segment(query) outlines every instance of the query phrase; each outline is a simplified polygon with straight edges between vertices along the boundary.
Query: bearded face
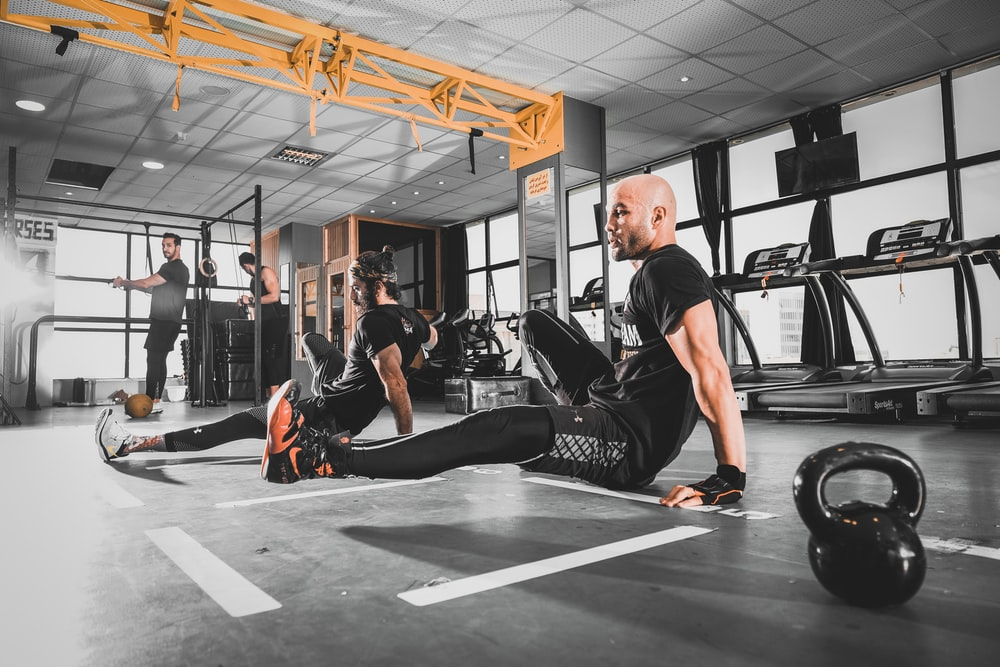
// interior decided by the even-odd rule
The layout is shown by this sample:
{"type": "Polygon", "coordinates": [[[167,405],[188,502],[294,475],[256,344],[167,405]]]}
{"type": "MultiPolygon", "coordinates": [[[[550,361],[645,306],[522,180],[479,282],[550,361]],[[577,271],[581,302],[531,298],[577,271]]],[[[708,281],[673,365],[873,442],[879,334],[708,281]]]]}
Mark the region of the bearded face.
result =
{"type": "Polygon", "coordinates": [[[373,309],[378,305],[374,289],[374,285],[369,285],[363,280],[357,280],[352,274],[349,280],[351,291],[351,300],[356,310],[357,315],[360,316],[373,309]]]}

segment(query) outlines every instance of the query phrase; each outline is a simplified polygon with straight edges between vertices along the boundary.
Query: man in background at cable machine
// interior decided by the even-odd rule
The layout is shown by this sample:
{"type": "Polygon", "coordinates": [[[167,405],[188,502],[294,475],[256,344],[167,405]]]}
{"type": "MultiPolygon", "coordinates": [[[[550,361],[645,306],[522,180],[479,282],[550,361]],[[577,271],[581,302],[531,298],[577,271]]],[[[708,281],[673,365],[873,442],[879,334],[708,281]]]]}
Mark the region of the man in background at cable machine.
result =
{"type": "MultiPolygon", "coordinates": [[[[260,278],[261,282],[261,297],[259,307],[254,304],[253,295],[241,295],[237,302],[241,306],[253,309],[254,317],[261,317],[262,380],[269,398],[290,375],[287,340],[288,330],[288,309],[280,300],[280,284],[277,274],[271,267],[262,266],[260,278]]],[[[245,252],[239,255],[238,261],[243,270],[252,278],[249,287],[250,292],[254,292],[256,278],[255,274],[256,258],[253,253],[245,252]]]]}
{"type": "Polygon", "coordinates": [[[144,346],[147,351],[147,366],[145,382],[145,392],[155,403],[160,401],[167,376],[167,356],[172,350],[181,329],[186,295],[190,274],[188,267],[181,260],[181,238],[176,234],[168,232],[163,234],[161,245],[163,255],[166,261],[156,272],[142,279],[131,280],[116,276],[111,285],[116,288],[139,290],[151,295],[149,330],[144,346]]]}

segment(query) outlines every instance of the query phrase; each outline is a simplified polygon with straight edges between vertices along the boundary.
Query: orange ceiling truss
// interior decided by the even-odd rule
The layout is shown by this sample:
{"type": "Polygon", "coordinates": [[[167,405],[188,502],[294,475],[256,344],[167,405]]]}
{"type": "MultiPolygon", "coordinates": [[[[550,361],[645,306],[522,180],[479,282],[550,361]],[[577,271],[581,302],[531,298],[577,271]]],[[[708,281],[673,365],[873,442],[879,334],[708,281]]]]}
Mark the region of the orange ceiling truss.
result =
{"type": "Polygon", "coordinates": [[[79,40],[175,64],[178,70],[174,109],[180,104],[180,80],[187,67],[311,97],[310,129],[315,135],[315,104],[337,103],[409,120],[419,147],[416,122],[467,133],[510,144],[512,170],[563,150],[562,94],[547,95],[401,50],[261,6],[237,0],[0,0],[0,21],[49,33],[55,27],[77,31],[79,40]],[[17,5],[43,6],[66,15],[31,15],[11,12],[17,5]],[[198,55],[209,50],[214,55],[198,55]]]}

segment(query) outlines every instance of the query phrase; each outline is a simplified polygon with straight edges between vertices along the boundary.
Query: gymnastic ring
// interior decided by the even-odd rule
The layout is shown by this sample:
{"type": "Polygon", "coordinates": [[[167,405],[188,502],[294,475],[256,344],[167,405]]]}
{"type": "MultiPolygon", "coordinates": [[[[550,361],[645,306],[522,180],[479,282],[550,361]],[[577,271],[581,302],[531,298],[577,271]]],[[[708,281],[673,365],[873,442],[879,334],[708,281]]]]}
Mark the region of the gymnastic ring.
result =
{"type": "Polygon", "coordinates": [[[198,266],[199,272],[201,275],[207,278],[211,278],[215,276],[218,269],[217,264],[211,257],[205,257],[200,262],[198,266]]]}

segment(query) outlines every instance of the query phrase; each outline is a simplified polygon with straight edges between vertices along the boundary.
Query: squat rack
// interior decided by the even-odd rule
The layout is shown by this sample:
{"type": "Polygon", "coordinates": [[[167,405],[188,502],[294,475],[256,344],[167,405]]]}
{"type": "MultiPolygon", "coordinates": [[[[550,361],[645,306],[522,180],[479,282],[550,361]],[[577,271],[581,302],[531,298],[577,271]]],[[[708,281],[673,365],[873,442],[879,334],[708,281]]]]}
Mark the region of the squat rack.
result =
{"type": "MultiPolygon", "coordinates": [[[[18,194],[16,190],[16,148],[9,147],[8,197],[4,205],[4,216],[6,220],[3,232],[12,246],[16,232],[14,220],[16,210],[40,215],[67,216],[64,212],[27,208],[16,209],[18,199],[72,206],[95,208],[199,221],[199,226],[171,225],[136,221],[89,215],[73,216],[86,219],[142,226],[148,231],[150,227],[197,232],[206,250],[204,258],[196,256],[196,270],[210,281],[214,274],[214,268],[209,276],[202,268],[206,265],[214,267],[209,253],[211,226],[218,222],[252,227],[254,236],[255,275],[260,275],[261,268],[262,214],[262,187],[255,184],[253,194],[218,216],[199,216],[190,214],[92,202],[78,202],[36,195],[18,194]],[[255,207],[252,222],[233,219],[232,215],[251,201],[255,207]]],[[[198,401],[191,404],[196,407],[206,407],[206,369],[211,351],[205,343],[210,325],[205,316],[207,294],[204,287],[196,289],[196,299],[201,317],[196,318],[196,324],[200,324],[201,356],[197,381],[198,401]]],[[[54,315],[41,318],[32,325],[32,352],[30,356],[26,402],[26,409],[39,410],[36,387],[37,361],[34,349],[37,344],[37,329],[40,324],[61,319],[71,321],[76,319],[54,315]]],[[[254,319],[254,367],[255,405],[260,403],[261,361],[261,321],[259,317],[254,319]]],[[[254,281],[254,303],[260,303],[261,281],[254,281]]],[[[13,322],[5,322],[4,332],[11,332],[13,322]]],[[[9,369],[4,368],[4,377],[9,377],[9,369]]]]}

